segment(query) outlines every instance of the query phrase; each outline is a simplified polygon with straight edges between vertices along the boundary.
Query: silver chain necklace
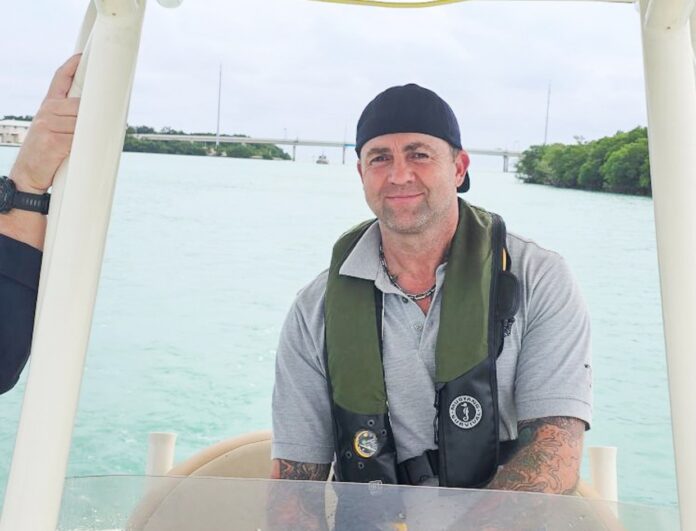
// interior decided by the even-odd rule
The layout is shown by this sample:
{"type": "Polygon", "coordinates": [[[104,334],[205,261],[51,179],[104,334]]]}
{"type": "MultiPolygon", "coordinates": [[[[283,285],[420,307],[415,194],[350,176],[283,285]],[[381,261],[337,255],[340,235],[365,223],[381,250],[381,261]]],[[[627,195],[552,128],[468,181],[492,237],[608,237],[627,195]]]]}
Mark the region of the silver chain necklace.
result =
{"type": "Polygon", "coordinates": [[[416,302],[433,296],[437,285],[434,285],[427,290],[420,293],[414,294],[409,293],[400,286],[397,282],[397,277],[391,274],[387,266],[385,257],[383,251],[382,245],[380,243],[379,252],[379,257],[381,265],[382,266],[392,285],[402,292],[407,297],[413,301],[416,302]]]}

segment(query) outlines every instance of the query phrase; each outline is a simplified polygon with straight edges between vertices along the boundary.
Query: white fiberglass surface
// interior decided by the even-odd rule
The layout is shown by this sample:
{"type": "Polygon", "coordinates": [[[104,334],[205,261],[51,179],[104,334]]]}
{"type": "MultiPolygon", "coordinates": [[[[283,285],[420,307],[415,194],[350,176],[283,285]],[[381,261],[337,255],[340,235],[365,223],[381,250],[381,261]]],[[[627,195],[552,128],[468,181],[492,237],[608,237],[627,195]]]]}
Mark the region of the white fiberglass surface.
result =
{"type": "Polygon", "coordinates": [[[101,476],[67,479],[64,495],[59,530],[92,530],[123,529],[143,531],[297,529],[366,530],[459,530],[504,529],[527,530],[639,530],[654,531],[678,529],[678,514],[676,508],[614,503],[571,496],[546,495],[531,493],[362,484],[219,478],[187,478],[131,476],[101,476]]]}

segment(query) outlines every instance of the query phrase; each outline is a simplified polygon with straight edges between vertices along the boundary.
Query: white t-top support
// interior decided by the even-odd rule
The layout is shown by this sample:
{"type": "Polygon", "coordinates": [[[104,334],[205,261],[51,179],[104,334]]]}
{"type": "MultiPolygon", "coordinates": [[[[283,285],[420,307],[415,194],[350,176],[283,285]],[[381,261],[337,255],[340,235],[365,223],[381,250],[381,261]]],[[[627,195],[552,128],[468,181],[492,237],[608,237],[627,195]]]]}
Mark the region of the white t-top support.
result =
{"type": "Polygon", "coordinates": [[[617,453],[617,447],[597,446],[587,448],[589,460],[591,483],[592,486],[603,500],[614,502],[618,501],[617,453]]]}
{"type": "MultiPolygon", "coordinates": [[[[70,95],[79,95],[82,81],[81,102],[71,156],[58,172],[54,184],[42,270],[30,368],[0,526],[1,531],[54,531],[57,526],[74,422],[111,208],[114,186],[124,139],[126,120],[146,0],[94,0],[96,15],[89,40],[88,51],[83,58],[70,95]]],[[[79,41],[85,44],[93,11],[89,10],[79,41]]]]}
{"type": "Polygon", "coordinates": [[[174,463],[175,447],[177,434],[168,432],[151,432],[148,438],[148,453],[145,474],[148,476],[165,476],[172,468],[174,463]]]}
{"type": "Polygon", "coordinates": [[[648,117],[648,134],[664,325],[681,523],[683,531],[696,531],[696,401],[694,397],[694,385],[696,381],[696,335],[693,330],[696,319],[696,182],[696,80],[693,61],[693,51],[689,20],[693,3],[681,0],[641,0],[641,16],[648,117]]]}
{"type": "Polygon", "coordinates": [[[696,70],[696,11],[695,9],[691,16],[690,22],[691,34],[692,45],[693,55],[693,63],[696,70]]]}

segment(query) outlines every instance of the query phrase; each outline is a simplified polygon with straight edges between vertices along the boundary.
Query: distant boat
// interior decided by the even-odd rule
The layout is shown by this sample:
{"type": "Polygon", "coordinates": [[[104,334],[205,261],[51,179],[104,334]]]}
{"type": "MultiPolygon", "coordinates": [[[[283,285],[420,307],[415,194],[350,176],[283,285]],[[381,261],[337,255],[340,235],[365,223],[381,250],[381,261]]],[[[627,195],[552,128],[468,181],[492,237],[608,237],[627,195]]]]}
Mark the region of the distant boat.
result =
{"type": "Polygon", "coordinates": [[[317,164],[321,164],[328,165],[329,163],[329,161],[325,154],[321,154],[316,161],[317,164]]]}

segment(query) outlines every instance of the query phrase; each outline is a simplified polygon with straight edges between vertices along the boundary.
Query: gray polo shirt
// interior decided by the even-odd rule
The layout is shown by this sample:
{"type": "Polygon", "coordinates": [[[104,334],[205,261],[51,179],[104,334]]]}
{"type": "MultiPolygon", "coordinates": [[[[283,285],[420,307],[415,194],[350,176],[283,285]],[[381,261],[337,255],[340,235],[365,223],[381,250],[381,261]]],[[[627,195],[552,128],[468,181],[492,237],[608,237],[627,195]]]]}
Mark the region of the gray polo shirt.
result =
{"type": "MultiPolygon", "coordinates": [[[[551,416],[572,416],[591,423],[591,378],[590,323],[586,306],[570,270],[561,256],[519,236],[508,234],[507,243],[514,273],[523,287],[520,308],[497,364],[501,441],[516,439],[518,421],[551,416]]],[[[380,239],[379,227],[376,222],[365,233],[341,267],[339,274],[370,280],[384,293],[383,358],[390,416],[399,462],[436,448],[433,431],[434,405],[435,350],[442,296],[441,290],[446,270],[446,262],[436,270],[436,290],[428,315],[392,285],[380,265],[378,254],[380,239]]],[[[331,463],[334,455],[330,407],[323,354],[324,344],[324,295],[329,272],[325,271],[299,292],[282,328],[276,360],[276,377],[273,395],[273,432],[272,457],[310,463],[331,463]]]]}

